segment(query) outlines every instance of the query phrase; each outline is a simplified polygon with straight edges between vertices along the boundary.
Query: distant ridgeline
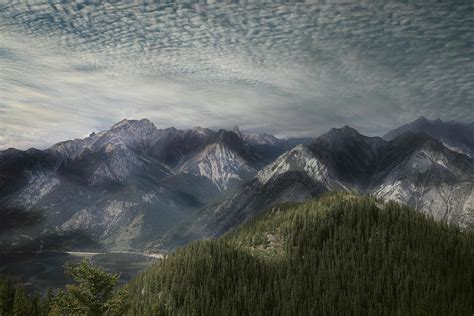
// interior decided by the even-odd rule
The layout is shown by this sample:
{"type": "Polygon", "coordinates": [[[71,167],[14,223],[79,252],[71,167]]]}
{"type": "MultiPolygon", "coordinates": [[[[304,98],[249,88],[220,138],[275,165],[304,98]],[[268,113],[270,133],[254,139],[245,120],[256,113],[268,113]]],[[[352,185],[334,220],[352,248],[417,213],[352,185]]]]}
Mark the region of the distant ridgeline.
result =
{"type": "Polygon", "coordinates": [[[159,261],[129,284],[130,304],[129,315],[169,314],[174,315],[364,315],[472,315],[474,311],[474,233],[438,222],[407,207],[392,203],[383,204],[371,198],[338,193],[325,195],[316,200],[301,204],[288,204],[273,208],[235,231],[215,240],[199,241],[177,251],[165,259],[159,261]]]}

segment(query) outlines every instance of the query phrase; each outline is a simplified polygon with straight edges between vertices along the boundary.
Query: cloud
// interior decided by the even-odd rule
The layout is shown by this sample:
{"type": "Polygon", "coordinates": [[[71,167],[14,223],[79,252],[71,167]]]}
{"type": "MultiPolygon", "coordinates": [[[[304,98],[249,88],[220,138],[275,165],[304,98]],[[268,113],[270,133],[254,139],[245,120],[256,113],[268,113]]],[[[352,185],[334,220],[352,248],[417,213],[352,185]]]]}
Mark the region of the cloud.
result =
{"type": "Polygon", "coordinates": [[[14,3],[0,6],[0,141],[0,147],[44,147],[61,140],[84,136],[93,131],[106,128],[119,119],[148,117],[159,126],[190,127],[200,125],[218,128],[239,124],[245,129],[272,132],[282,136],[318,135],[333,126],[349,124],[368,134],[382,134],[389,128],[423,115],[433,118],[473,121],[474,87],[474,5],[458,2],[423,5],[408,5],[392,2],[382,5],[365,5],[358,3],[339,5],[266,3],[228,4],[145,4],[141,2],[123,3],[14,3]]]}

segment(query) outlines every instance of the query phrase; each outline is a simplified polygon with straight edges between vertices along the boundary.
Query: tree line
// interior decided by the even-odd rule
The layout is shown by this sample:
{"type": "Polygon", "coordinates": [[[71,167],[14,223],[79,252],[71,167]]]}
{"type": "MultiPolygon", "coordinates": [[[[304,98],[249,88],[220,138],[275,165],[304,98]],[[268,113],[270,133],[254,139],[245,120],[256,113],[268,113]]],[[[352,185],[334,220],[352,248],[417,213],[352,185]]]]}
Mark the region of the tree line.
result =
{"type": "Polygon", "coordinates": [[[129,315],[471,315],[474,311],[474,237],[472,232],[463,232],[459,228],[438,222],[410,208],[393,203],[384,204],[370,197],[357,197],[346,194],[330,194],[313,201],[298,205],[276,207],[236,231],[216,240],[195,242],[154,265],[129,284],[130,304],[129,315]]]}
{"type": "Polygon", "coordinates": [[[116,288],[118,276],[107,272],[85,261],[77,266],[66,266],[65,270],[74,282],[58,292],[50,292],[42,298],[34,294],[28,295],[24,289],[7,278],[0,278],[0,315],[255,315],[472,315],[474,311],[474,232],[439,222],[408,207],[391,202],[384,203],[368,196],[360,197],[345,193],[330,193],[310,202],[276,206],[232,232],[218,239],[195,242],[158,261],[124,287],[116,288]]]}

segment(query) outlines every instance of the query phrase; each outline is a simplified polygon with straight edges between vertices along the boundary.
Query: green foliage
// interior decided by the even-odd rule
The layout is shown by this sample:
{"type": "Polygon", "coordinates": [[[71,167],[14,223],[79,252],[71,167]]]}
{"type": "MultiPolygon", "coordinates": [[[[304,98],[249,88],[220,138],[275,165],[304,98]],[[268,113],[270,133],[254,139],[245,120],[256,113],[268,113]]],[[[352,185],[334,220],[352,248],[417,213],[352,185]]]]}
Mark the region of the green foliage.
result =
{"type": "Polygon", "coordinates": [[[50,311],[54,301],[54,297],[53,292],[51,288],[48,288],[47,291],[46,296],[45,294],[44,300],[41,306],[41,311],[40,315],[49,315],[50,311]]]}
{"type": "Polygon", "coordinates": [[[298,205],[286,205],[274,208],[236,231],[217,240],[196,242],[159,261],[129,284],[130,315],[259,315],[263,314],[288,315],[471,315],[474,311],[474,275],[471,270],[474,265],[474,234],[433,220],[407,207],[392,203],[382,204],[369,197],[358,197],[347,194],[329,194],[317,200],[298,205]]]}
{"type": "Polygon", "coordinates": [[[0,280],[0,314],[1,316],[10,315],[13,313],[13,305],[15,297],[15,290],[10,279],[6,277],[1,277],[0,280]]]}
{"type": "Polygon", "coordinates": [[[93,266],[88,260],[84,260],[78,266],[65,265],[65,274],[74,280],[74,284],[67,285],[65,290],[59,291],[55,300],[55,308],[60,310],[68,314],[79,315],[101,315],[108,314],[112,315],[119,314],[123,314],[126,308],[126,303],[127,293],[125,289],[121,290],[117,295],[114,295],[119,276],[116,274],[109,273],[98,267],[93,266]]]}
{"type": "Polygon", "coordinates": [[[23,287],[17,286],[15,291],[13,309],[13,315],[16,316],[28,316],[31,309],[31,305],[29,301],[29,299],[25,290],[23,287]]]}
{"type": "Polygon", "coordinates": [[[0,276],[0,316],[34,316],[47,315],[47,313],[43,313],[42,310],[43,304],[39,296],[35,293],[29,296],[24,288],[10,277],[4,276],[0,276]]]}
{"type": "Polygon", "coordinates": [[[128,308],[128,293],[125,287],[116,292],[115,290],[118,279],[118,275],[109,273],[97,267],[92,266],[90,262],[85,260],[77,266],[65,265],[65,273],[74,280],[75,284],[67,285],[65,289],[60,291],[54,296],[52,289],[48,289],[46,294],[42,300],[35,292],[33,295],[28,295],[24,288],[18,284],[14,285],[12,279],[7,277],[0,277],[0,316],[51,316],[74,315],[121,315],[125,314],[128,308]]]}

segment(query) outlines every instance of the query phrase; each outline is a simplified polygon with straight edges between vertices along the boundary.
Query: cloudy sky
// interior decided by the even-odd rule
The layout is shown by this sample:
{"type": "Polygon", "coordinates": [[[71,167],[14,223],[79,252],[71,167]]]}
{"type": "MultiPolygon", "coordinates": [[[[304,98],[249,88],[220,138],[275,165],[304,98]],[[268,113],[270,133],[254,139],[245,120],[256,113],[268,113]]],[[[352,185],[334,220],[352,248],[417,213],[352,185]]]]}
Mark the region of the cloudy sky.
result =
{"type": "Polygon", "coordinates": [[[474,5],[464,1],[419,5],[409,5],[391,1],[383,5],[335,4],[302,3],[298,4],[264,3],[226,4],[161,4],[138,1],[121,4],[110,4],[99,1],[80,1],[73,3],[30,1],[2,1],[0,5],[0,149],[37,147],[43,148],[61,140],[87,136],[90,132],[104,129],[124,118],[149,118],[158,127],[188,128],[199,125],[214,128],[231,128],[235,124],[246,130],[271,132],[282,137],[299,136],[317,136],[332,127],[351,125],[366,134],[376,135],[423,115],[429,118],[474,122],[474,5]]]}

